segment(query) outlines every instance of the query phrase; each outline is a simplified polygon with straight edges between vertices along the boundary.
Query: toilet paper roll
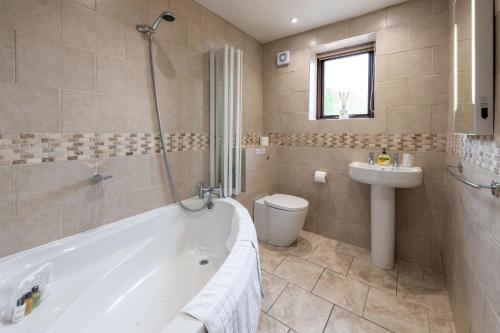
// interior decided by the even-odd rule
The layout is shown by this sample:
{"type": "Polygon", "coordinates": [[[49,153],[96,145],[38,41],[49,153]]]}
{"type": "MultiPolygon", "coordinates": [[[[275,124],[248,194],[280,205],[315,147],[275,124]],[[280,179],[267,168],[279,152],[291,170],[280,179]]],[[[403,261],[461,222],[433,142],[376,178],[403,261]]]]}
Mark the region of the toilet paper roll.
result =
{"type": "Polygon", "coordinates": [[[315,171],[314,176],[314,181],[320,183],[326,183],[327,181],[327,173],[323,171],[315,171]]]}

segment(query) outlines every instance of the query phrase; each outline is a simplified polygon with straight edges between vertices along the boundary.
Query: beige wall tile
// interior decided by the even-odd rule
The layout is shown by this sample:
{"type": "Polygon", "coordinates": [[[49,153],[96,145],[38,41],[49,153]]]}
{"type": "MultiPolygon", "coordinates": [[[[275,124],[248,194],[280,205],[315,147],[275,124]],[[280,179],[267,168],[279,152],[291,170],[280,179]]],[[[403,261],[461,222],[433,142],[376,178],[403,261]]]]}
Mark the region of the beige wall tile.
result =
{"type": "Polygon", "coordinates": [[[15,54],[14,31],[12,30],[0,29],[0,81],[15,81],[15,54]]]}
{"type": "Polygon", "coordinates": [[[396,234],[396,256],[399,258],[426,266],[431,266],[431,243],[430,239],[423,237],[414,237],[401,234],[396,234]]]}
{"type": "Polygon", "coordinates": [[[431,106],[427,105],[425,106],[392,107],[387,109],[387,133],[431,133],[431,106]]]}
{"type": "Polygon", "coordinates": [[[413,0],[415,1],[410,1],[394,6],[387,8],[387,27],[392,26],[404,23],[408,23],[424,16],[432,15],[432,9],[433,5],[432,0],[413,0]]]}
{"type": "Polygon", "coordinates": [[[0,112],[0,132],[5,133],[50,133],[59,132],[60,128],[59,101],[59,93],[58,89],[44,88],[34,88],[8,84],[0,84],[0,108],[3,112],[0,112]]]}
{"type": "MultiPolygon", "coordinates": [[[[147,38],[144,34],[138,32],[135,26],[127,25],[125,31],[125,41],[126,49],[125,51],[127,60],[131,60],[136,62],[145,63],[149,64],[149,47],[148,43],[147,38]]],[[[153,55],[157,58],[157,49],[155,45],[153,45],[153,55]]]]}
{"type": "Polygon", "coordinates": [[[449,11],[449,1],[445,0],[432,0],[432,11],[434,15],[441,14],[449,11]]]}
{"type": "Polygon", "coordinates": [[[448,93],[449,89],[448,84],[448,75],[444,75],[440,76],[435,76],[411,79],[408,82],[409,92],[410,90],[409,105],[436,104],[444,104],[448,102],[448,93]]]}
{"type": "Polygon", "coordinates": [[[46,40],[36,39],[26,35],[16,33],[16,79],[19,83],[33,85],[80,90],[94,91],[95,87],[95,57],[94,53],[69,47],[63,44],[46,40]]]}
{"type": "Polygon", "coordinates": [[[88,201],[84,205],[80,203],[65,207],[62,210],[62,236],[65,237],[89,230],[98,227],[99,225],[97,218],[96,201],[88,201]]]}
{"type": "Polygon", "coordinates": [[[126,196],[120,196],[116,197],[105,197],[101,198],[97,201],[91,201],[81,204],[81,203],[62,208],[62,236],[64,237],[79,233],[95,228],[108,223],[114,222],[123,218],[126,217],[126,196]]]}
{"type": "Polygon", "coordinates": [[[437,45],[448,42],[448,13],[426,17],[410,23],[410,48],[419,48],[437,45]]]}
{"type": "Polygon", "coordinates": [[[102,159],[98,161],[97,168],[97,174],[110,175],[113,177],[97,185],[98,197],[118,196],[126,193],[133,192],[150,187],[150,156],[146,155],[142,156],[131,156],[102,159]]]}
{"type": "Polygon", "coordinates": [[[432,133],[446,133],[447,129],[447,123],[448,105],[446,104],[439,104],[437,105],[432,105],[432,116],[431,114],[432,123],[431,121],[432,127],[432,133]]]}
{"type": "Polygon", "coordinates": [[[390,27],[377,31],[376,44],[377,48],[377,52],[379,55],[388,54],[405,51],[409,50],[410,41],[409,36],[409,24],[402,24],[396,26],[390,27]]]}
{"type": "Polygon", "coordinates": [[[127,97],[126,100],[126,131],[129,133],[152,133],[158,131],[157,126],[154,102],[153,100],[127,97]]]}
{"type": "MultiPolygon", "coordinates": [[[[172,176],[175,182],[185,180],[189,174],[188,164],[189,152],[172,152],[167,155],[172,171],[172,176]]],[[[151,184],[154,186],[167,183],[167,177],[166,175],[162,156],[158,154],[159,155],[151,155],[151,184]]]]}
{"type": "Polygon", "coordinates": [[[5,0],[0,3],[0,25],[5,28],[10,29],[44,38],[49,38],[55,40],[59,40],[59,0],[48,0],[44,1],[32,0],[5,0]]]}
{"type": "MultiPolygon", "coordinates": [[[[436,58],[433,58],[434,52],[433,54],[433,49],[429,48],[424,48],[422,49],[410,50],[410,60],[409,64],[411,76],[414,77],[419,77],[428,76],[434,74],[438,74],[433,72],[433,64],[434,66],[433,60],[436,58]]],[[[437,65],[437,58],[436,63],[437,65]]]]}
{"type": "Polygon", "coordinates": [[[350,28],[350,36],[355,36],[378,31],[378,30],[386,28],[386,18],[387,14],[385,8],[384,10],[377,11],[349,20],[350,28]]]}
{"type": "Polygon", "coordinates": [[[0,194],[0,219],[3,219],[11,217],[15,215],[15,183],[14,166],[0,166],[0,188],[2,188],[2,192],[0,194]]]}
{"type": "Polygon", "coordinates": [[[182,16],[197,24],[201,24],[202,7],[196,3],[192,0],[171,0],[170,3],[172,11],[178,15],[182,16]]]}
{"type": "Polygon", "coordinates": [[[74,91],[62,90],[61,95],[62,131],[68,133],[74,132],[79,133],[121,133],[125,131],[125,97],[105,95],[96,95],[93,93],[74,91]]]}
{"type": "Polygon", "coordinates": [[[127,215],[130,216],[134,215],[153,209],[161,207],[168,204],[172,202],[171,196],[167,187],[162,185],[158,186],[154,186],[146,189],[133,192],[127,194],[127,215]]]}
{"type": "Polygon", "coordinates": [[[433,55],[432,60],[433,67],[432,74],[437,75],[448,75],[450,69],[449,48],[447,44],[444,44],[433,47],[433,55]]]}
{"type": "Polygon", "coordinates": [[[96,196],[96,189],[89,178],[96,172],[95,161],[91,160],[86,161],[70,161],[46,164],[25,165],[16,167],[16,211],[19,216],[46,209],[68,206],[77,203],[81,203],[95,200],[96,196]]]}
{"type": "Polygon", "coordinates": [[[76,3],[81,4],[81,5],[95,10],[96,6],[95,0],[62,0],[65,1],[72,1],[76,3]]]}
{"type": "Polygon", "coordinates": [[[122,59],[106,56],[97,56],[97,85],[96,90],[100,93],[120,95],[124,96],[127,92],[128,77],[127,74],[127,62],[122,59]]]}
{"type": "Polygon", "coordinates": [[[110,56],[125,58],[125,25],[117,19],[101,15],[92,9],[86,8],[68,1],[61,2],[61,40],[71,46],[98,52],[110,56]]]}
{"type": "Polygon", "coordinates": [[[347,38],[349,37],[349,21],[344,21],[336,23],[323,27],[319,28],[316,33],[317,37],[317,44],[324,44],[328,43],[347,38]]]}
{"type": "Polygon", "coordinates": [[[201,52],[206,53],[211,49],[212,45],[213,36],[211,32],[205,29],[199,24],[189,21],[187,23],[187,45],[192,49],[201,52]]]}
{"type": "MultiPolygon", "coordinates": [[[[101,12],[109,16],[117,18],[130,25],[134,25],[149,22],[149,1],[145,0],[96,0],[96,7],[98,12],[101,12]]],[[[158,12],[155,17],[159,15],[158,12]]]]}
{"type": "Polygon", "coordinates": [[[61,236],[61,217],[59,209],[48,209],[39,211],[35,213],[24,215],[3,220],[0,220],[0,224],[2,231],[0,234],[0,242],[2,245],[0,248],[0,258],[5,256],[59,239],[61,236]]]}
{"type": "Polygon", "coordinates": [[[485,309],[483,319],[483,331],[486,332],[495,332],[500,330],[500,319],[496,313],[495,312],[490,303],[487,301],[485,305],[485,309]]]}
{"type": "MultiPolygon", "coordinates": [[[[393,106],[402,106],[409,105],[409,95],[411,90],[408,89],[409,84],[407,79],[401,80],[389,81],[377,83],[375,88],[377,92],[376,95],[377,99],[376,104],[382,108],[393,106]]],[[[379,108],[377,106],[377,111],[379,108]]]]}

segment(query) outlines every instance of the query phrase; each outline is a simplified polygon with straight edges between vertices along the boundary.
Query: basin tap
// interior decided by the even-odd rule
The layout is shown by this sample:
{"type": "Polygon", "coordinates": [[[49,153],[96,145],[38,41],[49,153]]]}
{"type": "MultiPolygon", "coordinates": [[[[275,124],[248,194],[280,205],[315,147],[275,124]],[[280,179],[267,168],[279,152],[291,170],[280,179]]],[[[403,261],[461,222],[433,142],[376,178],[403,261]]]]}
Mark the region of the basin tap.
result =
{"type": "Polygon", "coordinates": [[[393,158],[393,167],[398,168],[399,166],[399,156],[398,152],[394,152],[393,155],[392,160],[393,158]]]}
{"type": "Polygon", "coordinates": [[[370,165],[374,165],[374,152],[369,152],[368,159],[368,164],[370,165]]]}

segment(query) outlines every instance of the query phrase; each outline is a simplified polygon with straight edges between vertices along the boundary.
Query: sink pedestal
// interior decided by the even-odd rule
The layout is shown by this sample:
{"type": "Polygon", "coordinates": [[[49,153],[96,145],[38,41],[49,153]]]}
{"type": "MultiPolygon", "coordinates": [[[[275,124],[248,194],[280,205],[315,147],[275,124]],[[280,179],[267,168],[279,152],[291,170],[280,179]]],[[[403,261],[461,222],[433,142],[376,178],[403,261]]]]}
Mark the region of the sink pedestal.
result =
{"type": "Polygon", "coordinates": [[[352,162],[349,166],[349,173],[351,178],[360,182],[371,185],[371,245],[372,261],[375,266],[384,269],[390,269],[394,268],[395,254],[395,188],[413,188],[419,186],[422,182],[422,169],[418,167],[392,166],[382,166],[359,162],[352,162]]]}
{"type": "Polygon", "coordinates": [[[395,249],[395,188],[381,185],[371,185],[371,251],[372,263],[376,266],[383,269],[391,269],[394,267],[395,249]]]}

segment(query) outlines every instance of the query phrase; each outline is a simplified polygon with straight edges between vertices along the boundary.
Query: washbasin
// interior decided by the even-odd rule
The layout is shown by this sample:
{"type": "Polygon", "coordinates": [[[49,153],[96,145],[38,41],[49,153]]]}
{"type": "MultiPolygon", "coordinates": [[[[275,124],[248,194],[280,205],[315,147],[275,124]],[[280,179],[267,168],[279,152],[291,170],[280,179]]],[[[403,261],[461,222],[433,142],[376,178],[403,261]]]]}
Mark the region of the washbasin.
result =
{"type": "Polygon", "coordinates": [[[400,167],[387,166],[371,165],[367,163],[359,162],[352,162],[349,166],[349,174],[352,179],[366,184],[386,186],[396,188],[410,188],[418,186],[422,183],[422,169],[419,167],[408,167],[398,166],[400,167]]]}
{"type": "Polygon", "coordinates": [[[349,174],[352,179],[356,181],[371,185],[371,255],[372,263],[376,266],[383,269],[393,269],[395,260],[395,218],[396,214],[395,209],[395,202],[396,198],[395,193],[395,188],[410,188],[419,186],[422,182],[422,170],[420,167],[386,166],[382,166],[359,162],[353,162],[349,164],[349,174]]]}

